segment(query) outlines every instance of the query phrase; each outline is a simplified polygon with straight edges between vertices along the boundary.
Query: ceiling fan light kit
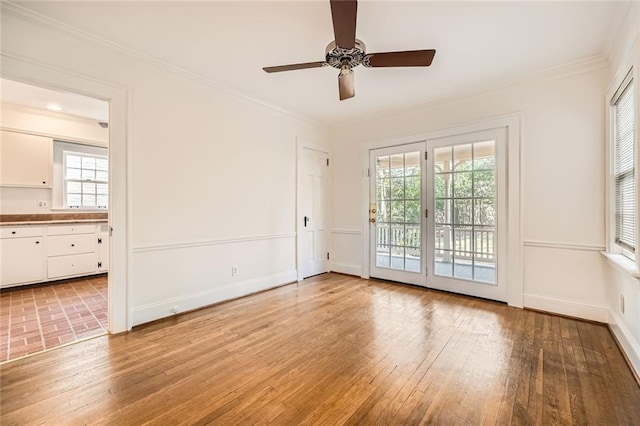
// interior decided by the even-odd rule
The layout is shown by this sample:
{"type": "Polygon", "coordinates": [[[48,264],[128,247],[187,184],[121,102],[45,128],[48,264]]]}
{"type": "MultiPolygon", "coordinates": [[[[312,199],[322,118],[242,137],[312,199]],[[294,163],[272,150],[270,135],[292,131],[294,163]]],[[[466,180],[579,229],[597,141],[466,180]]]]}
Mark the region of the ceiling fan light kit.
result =
{"type": "Polygon", "coordinates": [[[425,67],[431,65],[436,51],[432,49],[367,54],[365,44],[356,38],[357,0],[330,0],[335,40],[328,45],[325,51],[325,61],[266,67],[262,68],[265,72],[269,73],[330,66],[340,70],[338,77],[339,97],[341,101],[355,96],[353,68],[362,65],[369,68],[384,67],[425,67]]]}

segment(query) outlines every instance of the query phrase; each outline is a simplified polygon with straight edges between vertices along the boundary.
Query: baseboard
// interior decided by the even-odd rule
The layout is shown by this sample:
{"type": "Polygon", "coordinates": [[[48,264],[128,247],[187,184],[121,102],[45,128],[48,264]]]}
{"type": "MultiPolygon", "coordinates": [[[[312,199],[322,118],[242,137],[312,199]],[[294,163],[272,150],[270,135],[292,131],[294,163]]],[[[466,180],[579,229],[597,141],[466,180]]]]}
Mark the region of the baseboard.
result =
{"type": "Polygon", "coordinates": [[[293,282],[297,280],[297,270],[291,270],[285,272],[269,276],[256,278],[248,280],[230,283],[201,292],[186,295],[134,308],[132,314],[132,322],[134,326],[149,322],[174,315],[178,313],[189,311],[224,301],[233,299],[293,282]]]}
{"type": "Polygon", "coordinates": [[[640,385],[640,343],[635,340],[632,334],[622,320],[618,317],[616,313],[609,311],[609,327],[612,333],[624,355],[638,382],[640,385]]]}
{"type": "Polygon", "coordinates": [[[330,262],[329,269],[330,267],[330,271],[360,277],[362,269],[360,266],[330,262]]]}
{"type": "Polygon", "coordinates": [[[532,294],[524,294],[524,307],[552,313],[604,323],[607,323],[609,319],[609,312],[606,307],[598,306],[562,299],[532,294]]]}

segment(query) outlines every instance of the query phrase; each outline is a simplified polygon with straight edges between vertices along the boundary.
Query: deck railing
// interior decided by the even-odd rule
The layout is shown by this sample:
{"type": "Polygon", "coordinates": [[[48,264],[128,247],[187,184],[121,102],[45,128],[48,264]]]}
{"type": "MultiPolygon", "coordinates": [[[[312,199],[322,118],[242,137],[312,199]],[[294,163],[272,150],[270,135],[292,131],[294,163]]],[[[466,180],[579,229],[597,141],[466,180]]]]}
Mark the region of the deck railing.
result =
{"type": "MultiPolygon", "coordinates": [[[[495,260],[495,230],[461,229],[445,225],[436,227],[435,236],[436,250],[444,255],[451,253],[458,259],[470,259],[475,256],[475,260],[482,260],[491,262],[495,260]]],[[[420,227],[415,225],[397,225],[377,224],[377,246],[379,250],[384,251],[388,250],[388,246],[404,246],[408,251],[414,251],[419,255],[421,235],[420,227]]]]}

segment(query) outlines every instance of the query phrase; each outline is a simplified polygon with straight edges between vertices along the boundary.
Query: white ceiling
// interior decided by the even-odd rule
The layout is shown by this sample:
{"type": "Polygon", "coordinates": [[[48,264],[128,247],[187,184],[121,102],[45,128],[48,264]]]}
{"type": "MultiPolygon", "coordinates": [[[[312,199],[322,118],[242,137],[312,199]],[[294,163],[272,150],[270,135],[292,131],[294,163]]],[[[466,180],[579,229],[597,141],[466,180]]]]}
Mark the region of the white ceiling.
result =
{"type": "Polygon", "coordinates": [[[93,119],[104,122],[108,122],[109,106],[108,102],[72,93],[51,90],[5,79],[0,79],[0,99],[4,102],[42,110],[49,110],[47,107],[52,104],[61,107],[60,113],[93,119]]]}
{"type": "Polygon", "coordinates": [[[333,38],[329,0],[297,2],[241,2],[23,2],[23,6],[145,54],[219,82],[255,97],[330,124],[371,114],[427,102],[603,53],[615,20],[623,6],[618,2],[440,2],[360,1],[357,25],[357,37],[364,41],[369,52],[433,48],[438,51],[430,68],[381,69],[356,68],[356,98],[339,102],[337,90],[337,70],[329,67],[272,74],[265,74],[261,68],[267,66],[323,60],[325,47],[333,38]]]}

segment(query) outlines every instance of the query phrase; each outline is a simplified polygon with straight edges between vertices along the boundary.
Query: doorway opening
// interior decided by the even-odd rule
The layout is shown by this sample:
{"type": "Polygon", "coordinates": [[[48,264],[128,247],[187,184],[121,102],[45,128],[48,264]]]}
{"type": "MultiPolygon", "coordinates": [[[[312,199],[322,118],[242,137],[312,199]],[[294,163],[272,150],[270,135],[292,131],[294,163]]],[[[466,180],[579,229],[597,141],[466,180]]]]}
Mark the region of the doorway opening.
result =
{"type": "Polygon", "coordinates": [[[0,143],[0,301],[0,362],[5,362],[108,333],[109,329],[109,277],[110,252],[109,201],[110,196],[109,121],[109,102],[74,93],[50,89],[3,78],[1,99],[3,114],[0,143]]]}

